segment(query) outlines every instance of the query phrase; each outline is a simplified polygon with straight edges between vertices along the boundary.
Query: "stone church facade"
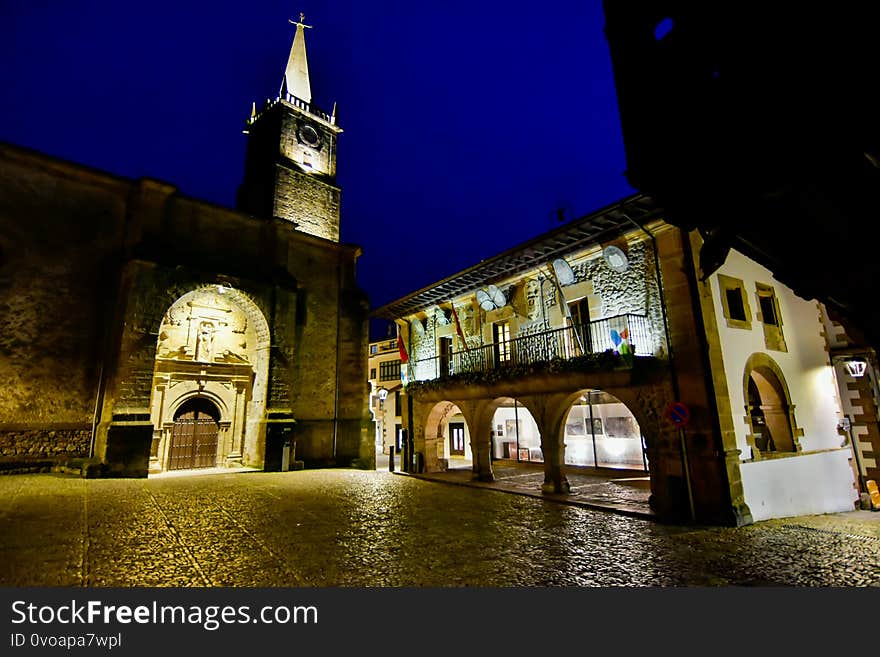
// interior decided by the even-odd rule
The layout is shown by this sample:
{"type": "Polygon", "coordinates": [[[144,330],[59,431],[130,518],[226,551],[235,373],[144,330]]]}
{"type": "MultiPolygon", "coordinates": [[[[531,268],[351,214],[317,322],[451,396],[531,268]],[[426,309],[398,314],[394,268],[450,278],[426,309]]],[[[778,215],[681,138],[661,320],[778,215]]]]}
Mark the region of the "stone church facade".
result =
{"type": "Polygon", "coordinates": [[[5,143],[0,148],[0,373],[7,384],[0,389],[0,470],[29,471],[78,462],[86,473],[145,477],[148,472],[220,466],[280,469],[296,462],[305,467],[374,465],[367,387],[368,303],[354,276],[359,247],[339,242],[339,189],[335,183],[336,138],[341,132],[333,117],[311,104],[303,25],[299,23],[279,96],[248,121],[249,144],[238,209],[229,209],[183,196],[171,185],[151,179],[129,180],[5,143]]]}

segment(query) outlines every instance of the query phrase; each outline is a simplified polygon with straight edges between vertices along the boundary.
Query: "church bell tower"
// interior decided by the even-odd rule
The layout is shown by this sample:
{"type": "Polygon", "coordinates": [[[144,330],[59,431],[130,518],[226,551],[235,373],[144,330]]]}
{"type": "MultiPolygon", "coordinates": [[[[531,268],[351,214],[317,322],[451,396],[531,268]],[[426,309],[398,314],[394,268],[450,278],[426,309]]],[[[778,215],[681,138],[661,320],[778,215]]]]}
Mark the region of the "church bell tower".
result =
{"type": "Polygon", "coordinates": [[[340,190],[336,183],[336,149],[338,136],[342,131],[336,122],[335,104],[331,113],[322,110],[312,102],[304,31],[312,26],[304,24],[304,17],[301,13],[299,21],[290,21],[296,29],[287,64],[278,95],[274,100],[268,100],[259,112],[254,104],[245,132],[248,136],[244,181],[238,191],[237,205],[240,210],[262,216],[275,217],[291,222],[297,230],[335,242],[339,242],[340,208],[340,190]]]}

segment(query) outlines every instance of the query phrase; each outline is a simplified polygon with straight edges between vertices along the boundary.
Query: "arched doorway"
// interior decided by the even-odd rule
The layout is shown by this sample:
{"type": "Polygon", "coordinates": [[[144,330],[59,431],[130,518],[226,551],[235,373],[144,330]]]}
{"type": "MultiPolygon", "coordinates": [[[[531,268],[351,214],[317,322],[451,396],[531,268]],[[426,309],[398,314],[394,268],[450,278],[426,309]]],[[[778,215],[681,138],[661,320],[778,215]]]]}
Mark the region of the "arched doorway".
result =
{"type": "Polygon", "coordinates": [[[167,470],[179,470],[215,467],[217,462],[220,410],[207,399],[196,397],[182,404],[175,414],[168,457],[167,470]]]}
{"type": "Polygon", "coordinates": [[[436,404],[426,417],[425,432],[425,442],[426,456],[430,464],[437,463],[441,470],[452,469],[469,469],[473,467],[473,456],[470,429],[466,420],[460,409],[456,404],[447,401],[436,404]]]}

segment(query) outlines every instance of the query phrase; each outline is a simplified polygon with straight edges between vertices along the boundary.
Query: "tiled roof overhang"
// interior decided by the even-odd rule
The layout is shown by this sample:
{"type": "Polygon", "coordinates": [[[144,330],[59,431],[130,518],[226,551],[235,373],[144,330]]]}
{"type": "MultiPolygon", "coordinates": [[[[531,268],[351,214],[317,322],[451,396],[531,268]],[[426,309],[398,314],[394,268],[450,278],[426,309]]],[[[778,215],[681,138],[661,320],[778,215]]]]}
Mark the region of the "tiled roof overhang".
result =
{"type": "Polygon", "coordinates": [[[545,265],[576,250],[609,241],[657,216],[658,209],[649,196],[637,194],[547,232],[477,264],[399,299],[373,310],[371,316],[392,320],[423,310],[433,305],[447,302],[456,297],[467,294],[487,285],[545,265]]]}

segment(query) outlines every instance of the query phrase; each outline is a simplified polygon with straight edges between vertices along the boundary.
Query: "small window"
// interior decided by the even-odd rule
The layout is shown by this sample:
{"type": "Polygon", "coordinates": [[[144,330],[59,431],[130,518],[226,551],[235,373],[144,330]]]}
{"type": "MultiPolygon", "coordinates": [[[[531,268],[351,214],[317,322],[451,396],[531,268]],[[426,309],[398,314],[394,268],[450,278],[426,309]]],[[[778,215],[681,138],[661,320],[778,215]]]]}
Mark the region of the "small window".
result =
{"type": "Polygon", "coordinates": [[[717,278],[721,295],[722,310],[728,327],[751,330],[751,313],[747,298],[745,285],[742,280],[720,274],[717,278]]]}
{"type": "Polygon", "coordinates": [[[758,319],[762,324],[767,349],[786,352],[787,348],[782,328],[783,322],[774,288],[766,284],[756,283],[756,294],[759,310],[758,319]]]}
{"type": "Polygon", "coordinates": [[[774,326],[778,326],[779,324],[776,314],[773,297],[759,294],[759,300],[763,323],[774,326]]]}
{"type": "Polygon", "coordinates": [[[376,377],[377,372],[376,368],[371,368],[370,371],[370,379],[375,379],[376,377]]]}
{"type": "Polygon", "coordinates": [[[370,345],[370,353],[371,355],[375,355],[377,353],[378,349],[378,345],[372,344],[374,345],[370,345]]]}
{"type": "Polygon", "coordinates": [[[400,380],[400,372],[401,360],[394,360],[392,361],[387,361],[380,363],[379,369],[380,381],[400,380]]]}
{"type": "Polygon", "coordinates": [[[512,358],[511,350],[512,346],[510,340],[511,336],[510,331],[510,324],[506,320],[493,324],[494,352],[496,366],[510,362],[512,358]]]}
{"type": "Polygon", "coordinates": [[[728,314],[730,319],[743,322],[747,321],[743,300],[742,289],[726,289],[725,291],[727,302],[728,314]]]}

